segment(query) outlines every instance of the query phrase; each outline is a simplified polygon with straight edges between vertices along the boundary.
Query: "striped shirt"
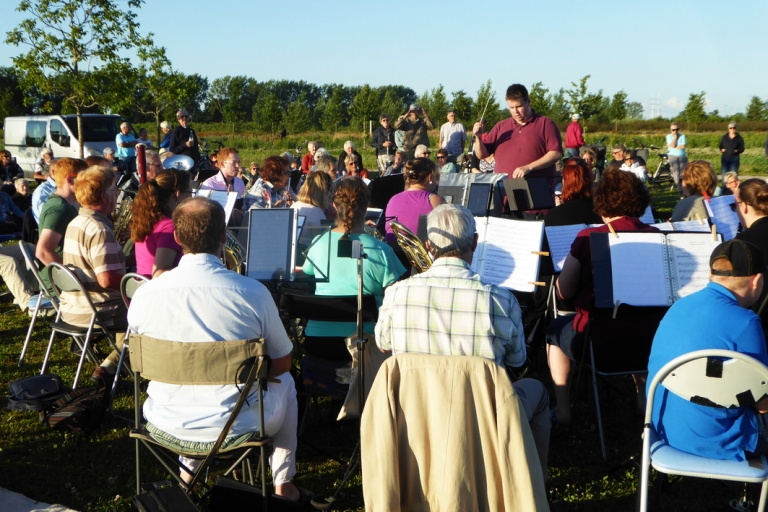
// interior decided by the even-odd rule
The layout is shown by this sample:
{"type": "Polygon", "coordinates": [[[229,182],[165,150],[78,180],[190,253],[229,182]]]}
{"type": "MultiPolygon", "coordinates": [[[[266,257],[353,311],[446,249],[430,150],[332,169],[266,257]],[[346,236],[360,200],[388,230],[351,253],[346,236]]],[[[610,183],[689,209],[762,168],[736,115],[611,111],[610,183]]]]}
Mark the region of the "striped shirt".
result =
{"type": "Polygon", "coordinates": [[[377,345],[383,350],[392,350],[394,354],[407,352],[443,355],[466,355],[483,357],[509,367],[522,367],[527,359],[521,309],[512,293],[490,284],[482,284],[479,275],[472,271],[467,263],[458,258],[445,257],[437,259],[429,270],[393,285],[386,290],[375,331],[377,345]]]}
{"type": "MultiPolygon", "coordinates": [[[[97,280],[97,274],[108,271],[126,272],[125,256],[112,231],[113,223],[100,212],[82,207],[78,216],[68,225],[64,239],[63,265],[76,267],[76,274],[90,294],[91,299],[96,307],[102,325],[125,325],[125,310],[119,290],[108,290],[101,287],[97,280]]],[[[62,317],[66,322],[76,325],[88,325],[92,312],[85,296],[76,292],[64,292],[61,297],[62,317]]]]}

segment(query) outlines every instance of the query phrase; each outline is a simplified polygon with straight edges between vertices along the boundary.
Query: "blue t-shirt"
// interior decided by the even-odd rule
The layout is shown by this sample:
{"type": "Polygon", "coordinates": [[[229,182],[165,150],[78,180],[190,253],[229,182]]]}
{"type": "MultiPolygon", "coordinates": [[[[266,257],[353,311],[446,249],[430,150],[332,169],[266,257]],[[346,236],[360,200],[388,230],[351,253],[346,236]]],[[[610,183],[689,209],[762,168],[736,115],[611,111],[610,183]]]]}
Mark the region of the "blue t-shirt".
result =
{"type": "MultiPolygon", "coordinates": [[[[680,157],[686,156],[685,149],[677,149],[669,147],[669,145],[673,139],[673,134],[670,133],[666,135],[667,152],[669,156],[673,156],[680,157]]],[[[686,145],[686,138],[684,134],[678,134],[677,146],[686,145]]]]}
{"type": "MultiPolygon", "coordinates": [[[[357,267],[357,260],[352,258],[340,258],[335,255],[342,233],[330,231],[330,266],[328,259],[329,252],[328,243],[329,239],[327,233],[316,238],[308,252],[307,258],[302,268],[304,273],[318,277],[328,269],[329,282],[317,282],[315,294],[329,296],[356,296],[358,292],[357,267]]],[[[381,305],[385,288],[396,281],[406,271],[390,246],[368,235],[359,235],[353,234],[348,237],[352,240],[360,240],[367,256],[363,264],[363,287],[365,295],[375,295],[377,305],[381,305]]],[[[355,323],[309,321],[305,334],[312,336],[341,336],[346,337],[356,332],[355,323]]],[[[374,333],[375,322],[366,322],[363,329],[368,333],[374,333]]]]}
{"type": "MultiPolygon", "coordinates": [[[[747,354],[768,365],[766,343],[758,316],[750,310],[739,306],[734,296],[726,287],[710,282],[706,288],[680,300],[671,307],[660,324],[654,339],[648,365],[648,385],[662,367],[675,358],[694,351],[706,349],[723,349],[747,354]]],[[[745,451],[755,452],[758,438],[756,414],[751,407],[728,409],[709,407],[694,404],[670,392],[661,385],[657,388],[654,404],[652,422],[660,438],[673,447],[692,454],[714,459],[741,461],[745,460],[745,451]]]]}
{"type": "Polygon", "coordinates": [[[119,143],[129,143],[137,140],[132,134],[124,135],[120,132],[116,137],[116,143],[117,149],[115,155],[120,159],[131,157],[135,157],[135,147],[121,147],[119,143]]]}

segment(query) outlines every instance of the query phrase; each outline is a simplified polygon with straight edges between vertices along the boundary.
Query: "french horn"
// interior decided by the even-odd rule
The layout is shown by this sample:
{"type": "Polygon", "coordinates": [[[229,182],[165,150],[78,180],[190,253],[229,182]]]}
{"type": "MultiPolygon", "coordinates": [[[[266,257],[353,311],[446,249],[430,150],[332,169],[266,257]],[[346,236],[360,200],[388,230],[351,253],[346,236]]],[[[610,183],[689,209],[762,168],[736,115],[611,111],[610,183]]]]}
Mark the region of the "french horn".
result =
{"type": "Polygon", "coordinates": [[[390,226],[399,246],[402,248],[409,261],[419,274],[431,268],[432,263],[432,259],[425,246],[417,236],[402,224],[395,221],[391,221],[390,226]]]}

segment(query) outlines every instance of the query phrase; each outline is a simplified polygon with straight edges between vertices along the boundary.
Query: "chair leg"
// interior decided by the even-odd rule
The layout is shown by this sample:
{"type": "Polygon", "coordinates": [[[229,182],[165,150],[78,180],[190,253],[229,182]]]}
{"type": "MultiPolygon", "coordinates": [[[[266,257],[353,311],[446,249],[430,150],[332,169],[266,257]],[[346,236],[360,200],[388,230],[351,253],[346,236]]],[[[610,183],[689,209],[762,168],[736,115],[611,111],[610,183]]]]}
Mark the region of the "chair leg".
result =
{"type": "Polygon", "coordinates": [[[31,337],[39,311],[40,303],[42,299],[42,294],[38,294],[38,299],[31,319],[30,324],[26,338],[20,356],[18,365],[21,366],[31,337]]]}
{"type": "MultiPolygon", "coordinates": [[[[114,417],[125,421],[133,425],[134,421],[119,415],[115,414],[113,408],[113,403],[116,392],[117,387],[120,376],[120,371],[125,357],[126,351],[128,348],[128,337],[126,336],[122,350],[121,350],[116,373],[112,385],[110,393],[109,409],[110,415],[114,417]]],[[[135,380],[135,374],[134,377],[135,380]]]]}
{"type": "Polygon", "coordinates": [[[758,512],[765,512],[766,500],[768,497],[768,481],[764,481],[761,487],[760,501],[758,507],[758,512]]]}
{"type": "Polygon", "coordinates": [[[84,342],[80,359],[77,369],[73,384],[73,389],[76,389],[78,382],[82,369],[88,350],[94,322],[95,318],[92,318],[91,322],[88,329],[84,342]]]}
{"type": "Polygon", "coordinates": [[[590,344],[590,353],[593,387],[597,416],[598,427],[603,458],[605,460],[607,460],[606,448],[605,446],[604,435],[601,416],[601,412],[599,400],[599,395],[597,383],[597,376],[595,370],[594,352],[592,344],[590,344]]]}
{"type": "Polygon", "coordinates": [[[56,331],[52,331],[47,348],[40,374],[43,375],[45,372],[47,366],[48,358],[49,358],[53,342],[55,337],[56,331]]]}

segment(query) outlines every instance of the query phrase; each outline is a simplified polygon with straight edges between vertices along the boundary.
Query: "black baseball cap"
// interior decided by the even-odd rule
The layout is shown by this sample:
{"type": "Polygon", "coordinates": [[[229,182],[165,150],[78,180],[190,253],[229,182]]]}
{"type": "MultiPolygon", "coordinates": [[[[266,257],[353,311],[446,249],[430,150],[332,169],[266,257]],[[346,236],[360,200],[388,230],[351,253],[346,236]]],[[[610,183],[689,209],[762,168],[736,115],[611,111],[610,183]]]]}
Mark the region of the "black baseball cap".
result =
{"type": "Polygon", "coordinates": [[[747,277],[766,272],[764,256],[762,250],[754,244],[743,240],[733,239],[717,246],[710,257],[710,266],[712,275],[729,277],[747,277]],[[723,258],[727,259],[732,265],[733,271],[721,270],[716,270],[712,268],[715,261],[723,258]]]}

